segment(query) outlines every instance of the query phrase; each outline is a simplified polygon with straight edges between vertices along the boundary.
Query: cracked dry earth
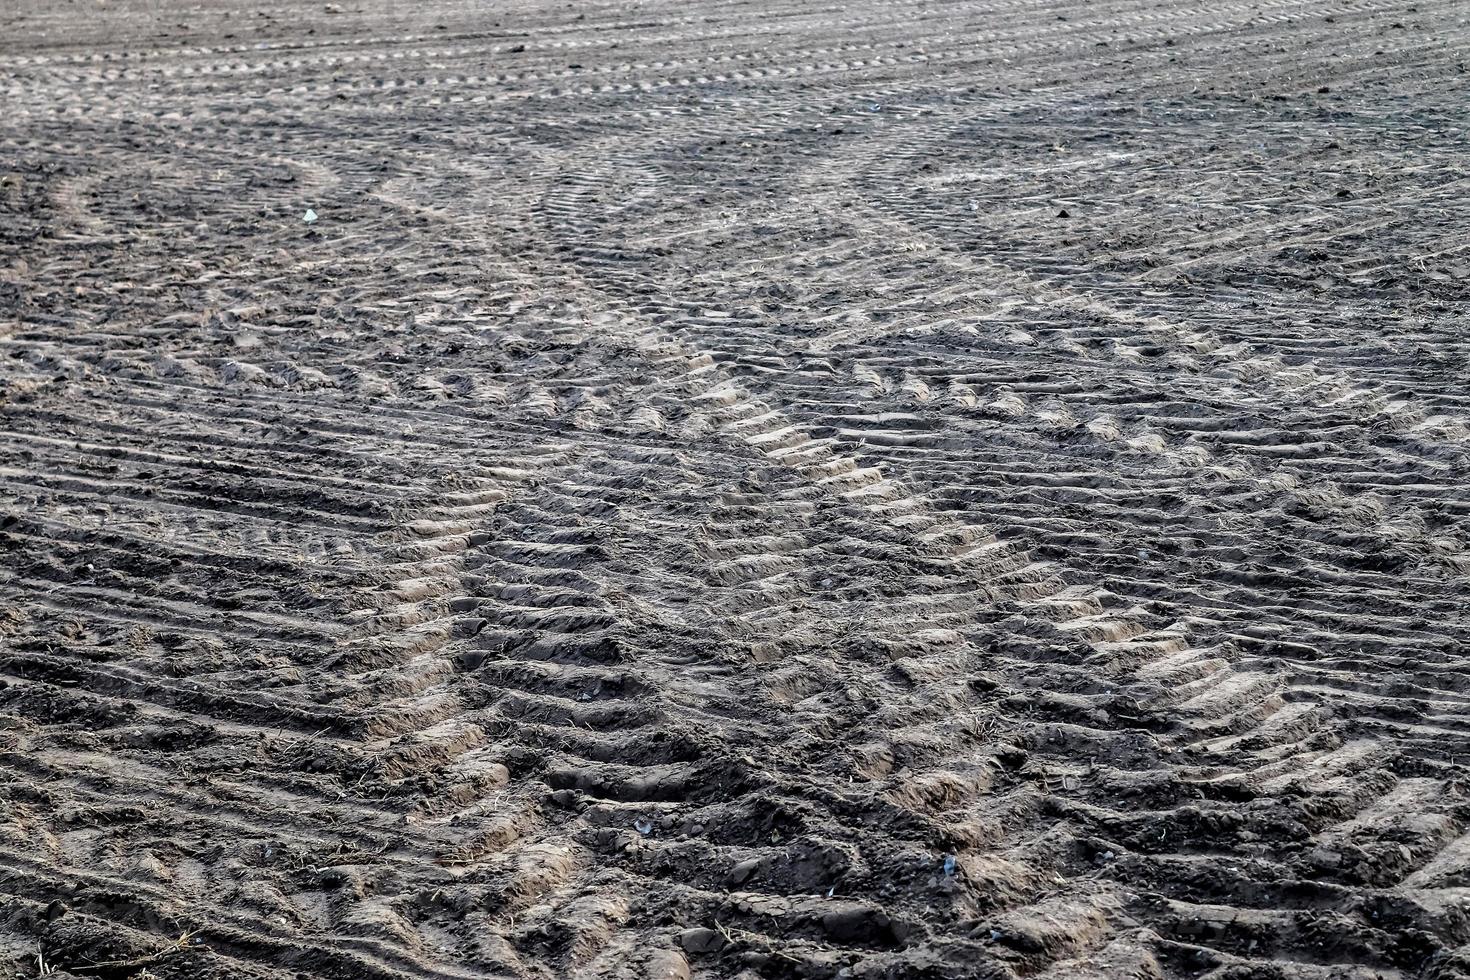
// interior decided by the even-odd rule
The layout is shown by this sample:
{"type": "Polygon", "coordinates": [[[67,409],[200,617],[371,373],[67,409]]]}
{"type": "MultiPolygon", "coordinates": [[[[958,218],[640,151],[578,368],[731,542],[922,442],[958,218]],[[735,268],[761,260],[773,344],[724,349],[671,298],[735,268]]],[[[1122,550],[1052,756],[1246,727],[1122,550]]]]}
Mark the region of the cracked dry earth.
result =
{"type": "Polygon", "coordinates": [[[1470,8],[1458,0],[1019,0],[523,2],[11,0],[0,15],[0,951],[8,976],[131,978],[1274,978],[1470,978],[1470,551],[1466,305],[1470,8]]]}

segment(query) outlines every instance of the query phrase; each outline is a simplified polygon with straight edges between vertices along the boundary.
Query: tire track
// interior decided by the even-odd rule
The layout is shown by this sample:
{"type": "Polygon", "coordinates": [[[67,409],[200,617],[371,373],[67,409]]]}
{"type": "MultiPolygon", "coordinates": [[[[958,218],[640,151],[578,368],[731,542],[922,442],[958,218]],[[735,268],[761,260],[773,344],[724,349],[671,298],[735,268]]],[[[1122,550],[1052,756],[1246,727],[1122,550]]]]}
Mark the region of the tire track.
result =
{"type": "Polygon", "coordinates": [[[479,8],[460,3],[338,10],[168,3],[81,17],[33,3],[0,51],[12,168],[0,176],[0,293],[13,311],[0,335],[0,715],[4,715],[3,947],[22,976],[128,962],[154,976],[1159,976],[1456,976],[1462,956],[1464,653],[1464,396],[1458,389],[1455,44],[1464,30],[1453,4],[1350,4],[950,3],[838,9],[726,3],[479,8]]]}

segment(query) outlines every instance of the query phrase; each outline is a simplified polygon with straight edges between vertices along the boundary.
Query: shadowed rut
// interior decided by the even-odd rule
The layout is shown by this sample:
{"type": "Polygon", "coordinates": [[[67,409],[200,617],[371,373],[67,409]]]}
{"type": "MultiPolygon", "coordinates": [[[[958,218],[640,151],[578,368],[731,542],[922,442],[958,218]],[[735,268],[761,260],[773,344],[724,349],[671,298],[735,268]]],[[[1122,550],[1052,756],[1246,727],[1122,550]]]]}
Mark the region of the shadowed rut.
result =
{"type": "Polygon", "coordinates": [[[1470,974],[1466,451],[1464,11],[1452,2],[1054,3],[499,5],[120,3],[90,11],[29,0],[0,16],[0,696],[0,954],[19,977],[1451,978],[1470,974]]]}

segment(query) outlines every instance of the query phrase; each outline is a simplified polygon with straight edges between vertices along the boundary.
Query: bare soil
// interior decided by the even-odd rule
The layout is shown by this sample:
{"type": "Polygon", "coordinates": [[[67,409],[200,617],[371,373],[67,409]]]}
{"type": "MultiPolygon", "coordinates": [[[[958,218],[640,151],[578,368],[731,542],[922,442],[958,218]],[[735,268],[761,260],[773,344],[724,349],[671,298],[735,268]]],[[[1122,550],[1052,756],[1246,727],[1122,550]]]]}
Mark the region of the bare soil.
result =
{"type": "Polygon", "coordinates": [[[0,15],[0,956],[6,976],[140,980],[339,978],[996,978],[1424,978],[1470,978],[1470,383],[1466,277],[1470,270],[1470,12],[1462,0],[501,1],[5,0],[0,15]]]}

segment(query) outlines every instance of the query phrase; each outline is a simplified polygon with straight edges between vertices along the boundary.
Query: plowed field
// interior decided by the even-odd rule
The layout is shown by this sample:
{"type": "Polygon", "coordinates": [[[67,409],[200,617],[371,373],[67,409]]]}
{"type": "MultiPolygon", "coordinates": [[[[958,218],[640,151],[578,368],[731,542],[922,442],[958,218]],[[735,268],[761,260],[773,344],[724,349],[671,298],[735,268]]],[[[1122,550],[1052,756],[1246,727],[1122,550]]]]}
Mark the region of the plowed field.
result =
{"type": "Polygon", "coordinates": [[[1445,980],[1470,977],[1470,140],[1470,8],[1461,0],[976,0],[505,2],[458,0],[6,0],[0,23],[0,956],[6,976],[118,980],[912,978],[1445,980]]]}

